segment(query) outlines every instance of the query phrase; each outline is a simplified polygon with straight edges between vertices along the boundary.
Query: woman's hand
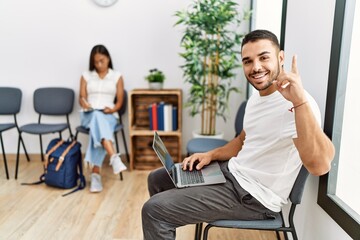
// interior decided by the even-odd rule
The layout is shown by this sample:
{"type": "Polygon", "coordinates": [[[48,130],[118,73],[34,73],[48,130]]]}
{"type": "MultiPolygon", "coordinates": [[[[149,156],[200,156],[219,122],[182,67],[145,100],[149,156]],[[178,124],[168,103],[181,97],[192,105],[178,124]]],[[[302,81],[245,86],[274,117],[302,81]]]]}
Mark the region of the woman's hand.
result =
{"type": "Polygon", "coordinates": [[[91,106],[92,105],[87,102],[86,98],[82,97],[80,103],[81,107],[85,110],[88,110],[92,108],[91,106]]]}
{"type": "Polygon", "coordinates": [[[111,114],[115,112],[112,108],[106,107],[105,107],[103,111],[103,112],[107,114],[111,114]]]}

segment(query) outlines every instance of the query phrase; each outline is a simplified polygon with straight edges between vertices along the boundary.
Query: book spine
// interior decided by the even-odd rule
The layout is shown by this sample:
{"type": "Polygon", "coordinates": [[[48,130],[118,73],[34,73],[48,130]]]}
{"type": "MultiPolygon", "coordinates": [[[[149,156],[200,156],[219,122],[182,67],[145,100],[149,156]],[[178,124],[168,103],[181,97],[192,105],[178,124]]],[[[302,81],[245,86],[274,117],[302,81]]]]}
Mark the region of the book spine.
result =
{"type": "Polygon", "coordinates": [[[158,130],[164,131],[164,107],[165,103],[163,101],[159,103],[157,109],[158,110],[157,114],[158,118],[157,117],[158,121],[158,130]]]}
{"type": "Polygon", "coordinates": [[[149,129],[152,130],[153,130],[153,126],[152,122],[153,124],[152,111],[152,105],[150,105],[148,106],[149,120],[149,129]]]}
{"type": "Polygon", "coordinates": [[[174,131],[178,130],[178,116],[177,107],[175,106],[173,106],[172,113],[172,130],[174,131]]]}
{"type": "Polygon", "coordinates": [[[170,104],[165,104],[164,109],[164,121],[165,129],[163,130],[168,131],[172,131],[172,105],[170,104]]]}
{"type": "Polygon", "coordinates": [[[157,111],[157,105],[158,104],[154,103],[152,105],[152,116],[153,122],[152,120],[153,130],[158,130],[158,126],[157,111]]]}

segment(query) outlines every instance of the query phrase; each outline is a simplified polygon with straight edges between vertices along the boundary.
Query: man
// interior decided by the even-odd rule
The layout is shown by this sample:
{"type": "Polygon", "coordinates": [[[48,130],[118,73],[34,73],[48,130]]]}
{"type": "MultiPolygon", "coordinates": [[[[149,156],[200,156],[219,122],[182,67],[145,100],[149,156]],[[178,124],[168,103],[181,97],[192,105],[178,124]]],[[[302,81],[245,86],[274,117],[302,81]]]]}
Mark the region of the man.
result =
{"type": "Polygon", "coordinates": [[[175,239],[177,227],[202,222],[206,222],[222,219],[265,219],[273,217],[274,212],[279,212],[286,202],[295,180],[303,164],[312,175],[322,175],[329,171],[331,162],[335,152],[333,144],[323,132],[320,125],[320,112],[315,101],[303,88],[297,66],[296,56],[293,57],[291,71],[287,72],[283,70],[284,58],[284,52],[280,50],[278,40],[274,34],[265,30],[255,30],[244,37],[241,48],[243,68],[246,78],[258,91],[253,94],[248,101],[244,118],[244,128],[240,135],[224,146],[205,153],[198,153],[184,159],[183,164],[183,170],[193,170],[194,163],[197,162],[196,169],[200,169],[213,161],[218,161],[227,180],[224,184],[176,189],[164,169],[157,169],[150,174],[148,180],[148,186],[151,198],[143,205],[142,214],[144,239],[175,239]]]}

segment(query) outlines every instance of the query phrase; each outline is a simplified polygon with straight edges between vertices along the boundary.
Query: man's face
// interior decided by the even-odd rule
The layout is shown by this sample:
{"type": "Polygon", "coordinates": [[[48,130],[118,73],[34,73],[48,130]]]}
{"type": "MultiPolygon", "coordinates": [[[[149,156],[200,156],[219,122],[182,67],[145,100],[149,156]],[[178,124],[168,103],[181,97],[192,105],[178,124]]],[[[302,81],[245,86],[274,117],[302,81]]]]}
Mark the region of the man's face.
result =
{"type": "Polygon", "coordinates": [[[271,41],[265,39],[253,42],[249,42],[244,45],[242,49],[242,60],[244,73],[247,79],[251,85],[259,91],[261,96],[268,95],[272,93],[276,90],[272,83],[277,77],[281,70],[280,66],[282,66],[284,61],[284,56],[283,51],[279,51],[272,43],[271,41]]]}

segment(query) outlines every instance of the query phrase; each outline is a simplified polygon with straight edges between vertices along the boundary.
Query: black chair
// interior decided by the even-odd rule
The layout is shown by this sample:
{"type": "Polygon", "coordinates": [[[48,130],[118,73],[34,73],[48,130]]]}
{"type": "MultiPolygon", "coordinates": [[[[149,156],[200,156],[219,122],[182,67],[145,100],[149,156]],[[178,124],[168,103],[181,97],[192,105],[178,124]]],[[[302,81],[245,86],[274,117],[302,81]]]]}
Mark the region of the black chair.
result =
{"type": "MultiPolygon", "coordinates": [[[[22,93],[20,89],[11,87],[0,87],[0,115],[13,115],[14,119],[14,121],[9,123],[0,123],[0,140],[2,149],[5,171],[7,179],[9,179],[9,175],[8,171],[6,155],[3,141],[2,132],[15,128],[19,131],[19,127],[18,127],[16,114],[18,114],[20,110],[21,106],[22,93]]],[[[24,145],[22,141],[25,152],[28,161],[29,161],[29,157],[26,150],[24,145]]]]}
{"type": "MultiPolygon", "coordinates": [[[[123,121],[122,122],[122,117],[125,113],[127,108],[127,100],[128,102],[127,92],[128,91],[124,90],[123,98],[123,102],[121,107],[118,111],[119,119],[118,118],[118,123],[115,128],[114,132],[114,136],[116,148],[117,152],[120,152],[118,140],[117,135],[117,133],[121,131],[123,141],[126,154],[127,161],[129,162],[129,158],[128,149],[127,147],[125,135],[123,121]]],[[[77,126],[76,129],[75,139],[77,139],[78,133],[89,134],[89,129],[86,128],[82,126],[77,126]]],[[[121,171],[119,174],[120,175],[120,179],[123,180],[123,176],[121,171]]]]}
{"type": "MultiPolygon", "coordinates": [[[[187,144],[187,155],[189,156],[194,153],[199,153],[206,152],[219,147],[223,146],[229,142],[227,141],[222,139],[202,138],[192,138],[187,144]]],[[[247,101],[243,101],[245,102],[242,102],[238,109],[235,121],[235,130],[236,132],[235,137],[240,134],[243,128],[243,120],[247,101]]]]}
{"type": "Polygon", "coordinates": [[[42,88],[36,89],[33,96],[34,106],[35,110],[39,115],[37,123],[32,123],[24,125],[19,128],[19,136],[17,156],[16,162],[15,179],[17,179],[19,160],[20,141],[23,141],[22,137],[22,133],[25,133],[39,135],[40,142],[41,160],[44,161],[44,156],[42,142],[42,135],[46,134],[55,133],[59,133],[59,137],[62,138],[62,132],[68,128],[71,137],[73,136],[71,130],[69,118],[70,113],[73,111],[74,99],[75,94],[73,90],[68,88],[54,87],[49,87],[47,88],[42,88]],[[66,116],[66,122],[60,123],[45,123],[41,122],[42,115],[55,116],[66,116]]]}
{"type": "MultiPolygon", "coordinates": [[[[288,239],[287,231],[291,233],[294,240],[298,239],[294,223],[294,215],[296,207],[301,201],[306,181],[309,174],[306,168],[303,165],[296,179],[292,189],[290,193],[289,198],[291,202],[291,206],[288,215],[288,224],[286,227],[285,223],[283,213],[282,211],[277,214],[276,215],[275,219],[263,220],[218,220],[210,223],[205,227],[203,239],[206,240],[208,236],[208,232],[210,228],[215,227],[225,228],[246,229],[258,230],[271,231],[276,231],[277,239],[281,240],[279,232],[283,232],[286,240],[288,239]]],[[[195,239],[200,239],[201,233],[202,223],[197,224],[196,233],[200,232],[200,235],[195,236],[195,239]]]]}

